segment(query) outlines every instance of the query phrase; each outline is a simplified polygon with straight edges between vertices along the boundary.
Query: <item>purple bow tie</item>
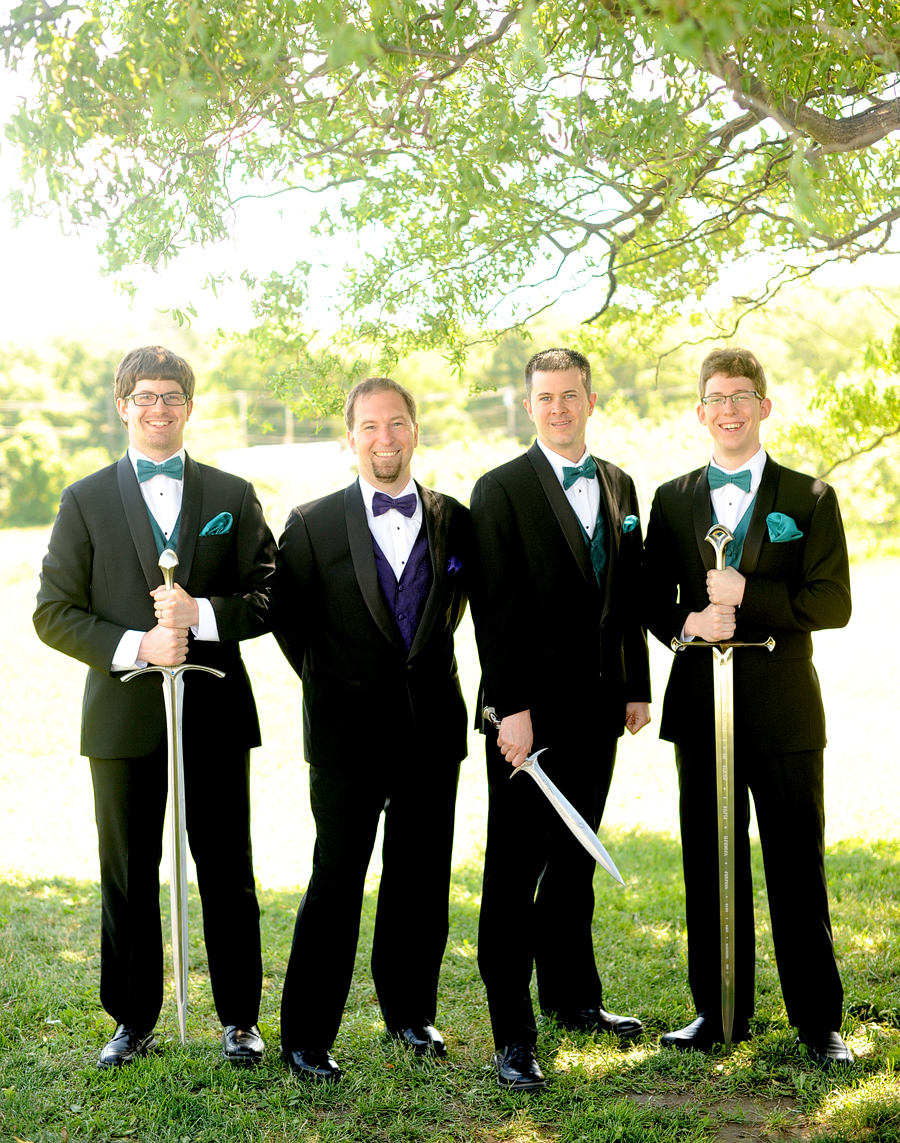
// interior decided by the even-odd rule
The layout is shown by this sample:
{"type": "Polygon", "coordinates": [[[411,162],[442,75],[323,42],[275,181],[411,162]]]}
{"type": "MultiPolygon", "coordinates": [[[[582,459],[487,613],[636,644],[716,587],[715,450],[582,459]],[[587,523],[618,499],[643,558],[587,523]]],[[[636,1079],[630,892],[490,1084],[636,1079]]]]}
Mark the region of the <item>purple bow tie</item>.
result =
{"type": "Polygon", "coordinates": [[[395,509],[408,518],[412,517],[416,509],[416,494],[410,494],[396,498],[396,499],[382,492],[376,491],[373,496],[372,511],[375,517],[379,516],[391,509],[395,509]]]}

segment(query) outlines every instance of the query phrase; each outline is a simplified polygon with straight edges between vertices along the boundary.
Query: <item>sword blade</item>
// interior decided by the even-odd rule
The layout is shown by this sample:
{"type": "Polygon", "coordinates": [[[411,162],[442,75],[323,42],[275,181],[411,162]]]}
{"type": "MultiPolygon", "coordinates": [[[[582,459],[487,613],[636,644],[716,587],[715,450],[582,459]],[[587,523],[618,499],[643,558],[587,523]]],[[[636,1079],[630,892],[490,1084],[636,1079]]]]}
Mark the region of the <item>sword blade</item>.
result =
{"type": "Polygon", "coordinates": [[[163,669],[162,679],[168,734],[168,783],[169,791],[167,811],[171,929],[174,987],[180,1034],[182,1045],[186,1040],[188,969],[187,844],[182,739],[183,671],[175,669],[163,669]]]}
{"type": "Polygon", "coordinates": [[[735,1010],[735,897],[734,874],[734,807],[733,803],[734,763],[733,647],[713,647],[717,795],[718,801],[718,850],[721,982],[721,1004],[725,1046],[731,1045],[735,1010]]]}

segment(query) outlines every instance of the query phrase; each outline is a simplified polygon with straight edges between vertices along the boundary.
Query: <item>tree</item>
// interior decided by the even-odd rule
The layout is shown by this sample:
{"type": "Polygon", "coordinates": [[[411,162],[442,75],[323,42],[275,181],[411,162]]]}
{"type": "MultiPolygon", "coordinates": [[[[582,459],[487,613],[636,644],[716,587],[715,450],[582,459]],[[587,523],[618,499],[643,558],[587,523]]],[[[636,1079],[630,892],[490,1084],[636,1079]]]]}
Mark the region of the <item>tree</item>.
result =
{"type": "Polygon", "coordinates": [[[52,427],[37,421],[27,421],[20,424],[15,435],[0,444],[0,525],[6,527],[40,525],[52,522],[57,512],[60,494],[66,483],[64,466],[60,458],[59,445],[52,427]]]}
{"type": "Polygon", "coordinates": [[[890,248],[898,218],[900,4],[895,0],[836,0],[824,8],[805,0],[381,0],[277,0],[265,5],[196,0],[88,0],[51,7],[45,0],[26,0],[13,10],[0,40],[9,66],[31,68],[35,86],[5,128],[22,155],[23,188],[13,196],[17,214],[52,208],[69,224],[103,226],[103,251],[114,274],[138,262],[158,267],[189,245],[224,238],[242,197],[329,191],[315,227],[323,235],[345,231],[361,235],[360,256],[345,268],[333,341],[318,351],[305,326],[309,266],[304,260],[253,282],[261,353],[291,357],[280,388],[315,413],[334,411],[341,396],[330,386],[358,374],[364,348],[383,372],[411,350],[439,348],[460,368],[471,343],[519,327],[569,290],[589,288],[581,342],[598,350],[614,326],[646,348],[683,312],[725,308],[721,336],[790,281],[805,279],[826,263],[847,262],[890,248]],[[749,285],[728,303],[711,293],[726,271],[733,280],[761,252],[773,268],[761,285],[749,285]]]}

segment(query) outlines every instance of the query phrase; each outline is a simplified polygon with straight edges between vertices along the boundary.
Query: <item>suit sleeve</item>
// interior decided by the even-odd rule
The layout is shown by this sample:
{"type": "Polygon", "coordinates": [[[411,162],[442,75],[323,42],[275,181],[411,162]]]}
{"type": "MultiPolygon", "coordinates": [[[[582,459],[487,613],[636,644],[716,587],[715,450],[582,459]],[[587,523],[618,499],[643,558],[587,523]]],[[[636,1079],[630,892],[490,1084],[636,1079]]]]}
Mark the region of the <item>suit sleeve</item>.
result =
{"type": "Polygon", "coordinates": [[[258,637],[271,629],[270,598],[275,559],[275,541],[265,521],[261,506],[251,484],[246,484],[238,521],[236,547],[238,571],[237,591],[231,596],[210,596],[210,602],[215,613],[220,642],[235,641],[258,637]]]}
{"type": "MultiPolygon", "coordinates": [[[[642,555],[641,531],[639,526],[623,536],[623,565],[622,572],[627,585],[624,605],[626,609],[624,622],[623,643],[625,670],[625,702],[651,702],[651,685],[648,649],[640,596],[642,555]]],[[[633,482],[629,479],[630,505],[627,513],[639,517],[639,507],[633,482]]]]}
{"type": "Polygon", "coordinates": [[[846,541],[836,494],[830,486],[821,484],[821,491],[815,504],[803,550],[803,568],[802,581],[799,585],[767,576],[749,574],[747,579],[739,614],[740,619],[787,631],[806,632],[847,626],[851,612],[849,562],[846,541]]]}
{"type": "Polygon", "coordinates": [[[276,638],[283,653],[298,676],[302,674],[303,662],[309,637],[310,607],[310,595],[315,559],[306,523],[299,509],[295,508],[289,513],[284,532],[279,540],[272,595],[273,623],[276,638]]]}
{"type": "Polygon", "coordinates": [[[114,652],[128,628],[108,621],[93,613],[91,598],[91,579],[93,571],[94,545],[76,497],[70,487],[63,491],[58,515],[53,527],[47,553],[42,564],[41,579],[33,621],[38,635],[43,642],[103,673],[110,674],[114,652]]]}
{"type": "Polygon", "coordinates": [[[660,642],[669,647],[673,638],[680,637],[691,608],[680,601],[679,578],[680,559],[671,529],[671,523],[664,509],[660,490],[656,491],[652,504],[644,550],[641,579],[641,608],[646,626],[660,642]]]}

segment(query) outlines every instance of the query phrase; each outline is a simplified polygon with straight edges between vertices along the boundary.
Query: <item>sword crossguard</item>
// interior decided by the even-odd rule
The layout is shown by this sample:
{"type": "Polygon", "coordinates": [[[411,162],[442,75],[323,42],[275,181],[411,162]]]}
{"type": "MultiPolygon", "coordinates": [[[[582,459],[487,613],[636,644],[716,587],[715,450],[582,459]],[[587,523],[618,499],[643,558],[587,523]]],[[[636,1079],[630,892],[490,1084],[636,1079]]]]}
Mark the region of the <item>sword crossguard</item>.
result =
{"type": "Polygon", "coordinates": [[[198,670],[213,674],[219,678],[225,678],[225,672],[202,665],[185,663],[174,667],[159,665],[151,665],[131,671],[121,676],[120,681],[126,682],[137,676],[155,672],[168,675],[173,678],[177,678],[181,674],[189,670],[198,670]]]}
{"type": "Polygon", "coordinates": [[[721,649],[737,647],[764,648],[771,652],[777,646],[774,638],[770,637],[762,642],[752,642],[728,641],[720,643],[714,643],[698,640],[693,640],[687,643],[676,638],[671,639],[670,647],[673,651],[678,652],[690,647],[711,648],[717,648],[721,649]]]}
{"type": "Polygon", "coordinates": [[[510,778],[514,778],[517,773],[531,770],[539,757],[547,748],[541,748],[527,757],[526,760],[517,767],[513,767],[510,778]]]}

